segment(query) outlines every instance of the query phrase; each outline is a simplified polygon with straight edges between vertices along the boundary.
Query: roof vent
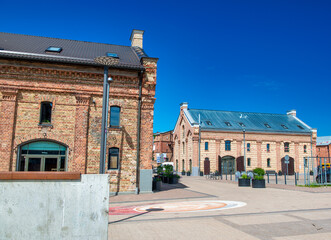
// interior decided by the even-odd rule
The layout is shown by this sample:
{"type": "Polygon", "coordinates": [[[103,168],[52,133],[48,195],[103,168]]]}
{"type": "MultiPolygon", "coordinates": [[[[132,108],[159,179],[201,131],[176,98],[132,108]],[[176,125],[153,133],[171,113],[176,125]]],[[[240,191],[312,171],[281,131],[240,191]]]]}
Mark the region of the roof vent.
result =
{"type": "Polygon", "coordinates": [[[108,52],[106,54],[107,57],[119,58],[118,55],[119,54],[108,52]]]}

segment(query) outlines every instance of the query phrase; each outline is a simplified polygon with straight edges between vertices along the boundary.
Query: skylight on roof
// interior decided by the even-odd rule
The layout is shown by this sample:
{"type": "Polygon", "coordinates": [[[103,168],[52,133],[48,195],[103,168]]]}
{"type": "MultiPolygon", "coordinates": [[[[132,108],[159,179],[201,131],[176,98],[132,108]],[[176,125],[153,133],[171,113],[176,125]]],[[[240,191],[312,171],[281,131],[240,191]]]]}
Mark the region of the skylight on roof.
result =
{"type": "Polygon", "coordinates": [[[210,126],[212,126],[212,125],[211,121],[206,121],[206,124],[210,126]]]}
{"type": "Polygon", "coordinates": [[[108,52],[106,54],[107,57],[119,58],[118,55],[119,54],[108,52]]]}
{"type": "Polygon", "coordinates": [[[271,126],[267,123],[264,124],[267,128],[271,128],[271,126]]]}
{"type": "Polygon", "coordinates": [[[239,122],[239,125],[242,127],[246,127],[244,123],[239,122]]]}
{"type": "Polygon", "coordinates": [[[49,47],[44,51],[49,52],[53,52],[60,53],[62,50],[62,48],[60,47],[51,46],[49,47]]]}
{"type": "Polygon", "coordinates": [[[226,126],[230,126],[228,127],[232,126],[230,122],[225,122],[226,126]]]}
{"type": "Polygon", "coordinates": [[[281,125],[284,129],[288,129],[289,128],[285,125],[283,124],[281,125]]]}
{"type": "Polygon", "coordinates": [[[297,125],[298,127],[299,128],[303,130],[304,129],[301,125],[297,125]]]}

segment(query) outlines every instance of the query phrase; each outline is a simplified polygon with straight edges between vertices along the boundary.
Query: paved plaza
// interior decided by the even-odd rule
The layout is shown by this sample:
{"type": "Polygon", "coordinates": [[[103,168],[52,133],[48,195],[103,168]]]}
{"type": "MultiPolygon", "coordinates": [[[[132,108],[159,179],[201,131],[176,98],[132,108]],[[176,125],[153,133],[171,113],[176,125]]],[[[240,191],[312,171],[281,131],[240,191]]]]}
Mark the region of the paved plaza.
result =
{"type": "Polygon", "coordinates": [[[269,184],[266,189],[239,188],[233,181],[210,180],[203,177],[186,177],[180,178],[180,183],[175,185],[163,184],[163,191],[150,194],[131,195],[110,196],[109,234],[109,239],[113,240],[156,239],[212,239],[227,240],[238,239],[253,240],[257,239],[270,240],[303,240],[310,239],[327,240],[331,239],[331,188],[306,188],[291,186],[269,184]]]}

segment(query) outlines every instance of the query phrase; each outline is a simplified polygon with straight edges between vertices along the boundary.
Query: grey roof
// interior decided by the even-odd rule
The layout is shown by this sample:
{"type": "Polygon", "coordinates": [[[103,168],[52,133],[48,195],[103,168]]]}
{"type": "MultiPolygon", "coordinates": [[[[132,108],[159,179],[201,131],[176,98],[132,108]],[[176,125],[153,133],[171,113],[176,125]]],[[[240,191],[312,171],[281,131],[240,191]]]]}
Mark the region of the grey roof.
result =
{"type": "Polygon", "coordinates": [[[211,130],[234,131],[243,131],[244,128],[248,132],[271,132],[292,133],[311,134],[311,128],[296,117],[291,115],[283,114],[261,113],[242,112],[230,111],[204,110],[192,109],[188,109],[187,112],[190,116],[189,121],[193,124],[198,124],[199,120],[199,115],[200,113],[201,125],[202,130],[211,130]],[[226,122],[230,123],[232,126],[227,126],[226,122]],[[210,121],[211,125],[207,125],[207,121],[210,121]],[[240,126],[239,122],[245,125],[244,126],[240,126]],[[264,124],[267,124],[271,127],[269,128],[264,124]],[[286,129],[281,125],[284,125],[288,128],[286,129]]]}
{"type": "Polygon", "coordinates": [[[326,146],[331,144],[331,136],[324,136],[322,137],[317,137],[316,144],[318,146],[326,146]]]}
{"type": "Polygon", "coordinates": [[[116,53],[119,57],[119,63],[116,67],[122,68],[139,69],[143,69],[140,59],[143,57],[148,57],[144,50],[138,47],[125,46],[99,43],[63,39],[44,37],[25,35],[0,32],[0,57],[49,61],[94,65],[99,65],[94,62],[94,58],[101,56],[105,56],[107,52],[116,53]],[[59,53],[46,53],[45,51],[49,46],[61,47],[62,51],[59,53]]]}

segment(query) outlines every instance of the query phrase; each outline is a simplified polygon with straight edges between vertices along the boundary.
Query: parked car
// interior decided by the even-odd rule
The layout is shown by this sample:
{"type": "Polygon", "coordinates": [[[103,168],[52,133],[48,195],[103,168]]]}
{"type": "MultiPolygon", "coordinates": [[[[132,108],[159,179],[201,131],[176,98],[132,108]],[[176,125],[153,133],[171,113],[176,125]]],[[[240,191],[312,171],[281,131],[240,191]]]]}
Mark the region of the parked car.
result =
{"type": "Polygon", "coordinates": [[[316,178],[316,182],[318,183],[322,183],[326,182],[330,183],[331,182],[330,177],[330,173],[329,171],[328,171],[325,176],[325,172],[318,174],[316,178]],[[326,180],[325,178],[326,175],[326,180]]]}

